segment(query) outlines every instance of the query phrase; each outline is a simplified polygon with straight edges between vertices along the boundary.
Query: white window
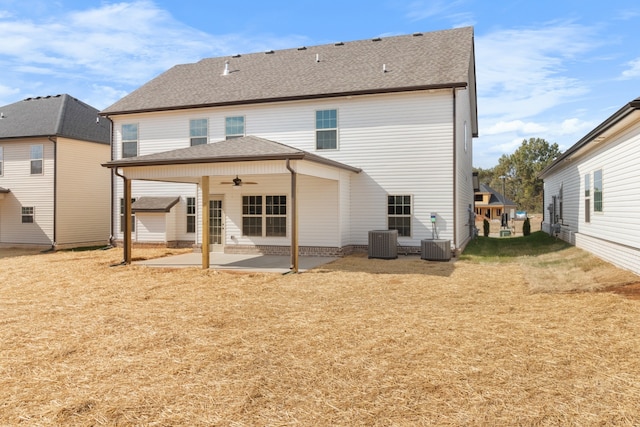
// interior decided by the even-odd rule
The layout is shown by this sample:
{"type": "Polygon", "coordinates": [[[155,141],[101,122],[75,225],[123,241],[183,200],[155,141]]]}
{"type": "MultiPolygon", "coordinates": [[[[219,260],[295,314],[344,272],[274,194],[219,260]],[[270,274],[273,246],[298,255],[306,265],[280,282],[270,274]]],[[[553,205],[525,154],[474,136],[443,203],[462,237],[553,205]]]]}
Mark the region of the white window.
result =
{"type": "Polygon", "coordinates": [[[590,181],[590,174],[585,174],[584,177],[584,206],[585,222],[588,223],[590,222],[590,200],[591,202],[590,195],[591,186],[590,181]]]}
{"type": "Polygon", "coordinates": [[[316,149],[321,150],[338,149],[337,132],[338,125],[337,122],[337,110],[332,109],[330,110],[322,110],[316,111],[316,149]]]}
{"type": "Polygon", "coordinates": [[[388,195],[388,230],[398,230],[398,236],[411,236],[412,203],[412,197],[409,195],[388,195]]]}
{"type": "Polygon", "coordinates": [[[22,219],[22,223],[34,223],[34,207],[22,207],[21,210],[22,219]]]}
{"type": "Polygon", "coordinates": [[[602,169],[594,171],[594,212],[603,212],[603,176],[602,169]]]}
{"type": "Polygon", "coordinates": [[[187,207],[187,218],[186,216],[187,224],[187,233],[196,233],[196,197],[186,197],[187,207]]]}
{"type": "Polygon", "coordinates": [[[245,116],[235,116],[231,117],[225,117],[225,131],[226,139],[230,139],[237,138],[245,136],[245,116]]]}
{"type": "Polygon", "coordinates": [[[31,160],[30,165],[30,171],[31,175],[43,175],[43,147],[42,143],[37,145],[31,145],[30,150],[30,156],[31,160]]]}
{"type": "Polygon", "coordinates": [[[0,176],[3,176],[3,172],[4,170],[3,165],[4,167],[3,152],[3,148],[4,147],[0,146],[0,176]]]}
{"type": "Polygon", "coordinates": [[[242,201],[242,205],[243,221],[242,225],[243,235],[248,236],[271,237],[286,237],[286,231],[287,203],[285,195],[268,195],[266,196],[258,195],[256,196],[243,196],[242,201]]]}
{"type": "Polygon", "coordinates": [[[208,143],[208,119],[191,119],[190,122],[190,145],[192,146],[206,144],[208,143]]]}
{"type": "Polygon", "coordinates": [[[138,124],[122,124],[122,157],[125,158],[130,157],[134,157],[138,155],[138,124]]]}

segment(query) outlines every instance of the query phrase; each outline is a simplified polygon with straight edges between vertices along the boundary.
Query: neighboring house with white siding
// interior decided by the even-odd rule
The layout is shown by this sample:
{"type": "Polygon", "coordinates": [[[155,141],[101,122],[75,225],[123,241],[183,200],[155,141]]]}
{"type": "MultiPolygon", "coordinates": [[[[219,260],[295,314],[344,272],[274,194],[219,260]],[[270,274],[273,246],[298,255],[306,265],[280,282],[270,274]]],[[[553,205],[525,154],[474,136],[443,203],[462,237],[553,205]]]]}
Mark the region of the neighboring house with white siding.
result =
{"type": "Polygon", "coordinates": [[[112,160],[105,164],[119,177],[114,195],[114,237],[123,243],[144,242],[198,246],[209,240],[211,251],[274,253],[291,253],[338,255],[368,248],[368,231],[398,229],[398,244],[408,251],[419,252],[422,239],[450,239],[452,250],[461,250],[472,236],[474,189],[472,183],[472,138],[478,134],[473,29],[467,28],[205,59],[193,64],[177,65],[101,112],[113,121],[112,160]]]}
{"type": "Polygon", "coordinates": [[[0,107],[0,246],[37,246],[58,248],[108,243],[110,232],[110,204],[111,176],[100,164],[110,159],[110,122],[98,116],[98,110],[68,95],[60,95],[28,98],[12,104],[0,107]]]}
{"type": "Polygon", "coordinates": [[[640,274],[640,206],[635,189],[640,179],[640,97],[624,106],[566,151],[539,175],[544,181],[544,211],[543,230],[553,234],[614,264],[640,274]]]}

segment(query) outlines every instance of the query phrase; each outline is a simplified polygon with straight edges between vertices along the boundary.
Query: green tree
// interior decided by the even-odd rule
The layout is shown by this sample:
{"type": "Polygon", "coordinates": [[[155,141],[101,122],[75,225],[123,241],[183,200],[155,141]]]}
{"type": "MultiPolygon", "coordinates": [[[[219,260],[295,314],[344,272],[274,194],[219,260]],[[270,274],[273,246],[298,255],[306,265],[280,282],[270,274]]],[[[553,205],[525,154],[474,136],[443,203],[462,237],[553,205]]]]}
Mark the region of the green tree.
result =
{"type": "Polygon", "coordinates": [[[506,196],[515,202],[519,208],[532,212],[539,212],[542,208],[543,181],[538,178],[539,173],[555,159],[561,153],[557,143],[552,144],[541,138],[531,138],[528,140],[524,140],[518,149],[511,155],[503,155],[494,169],[494,174],[492,184],[496,190],[502,191],[502,181],[500,176],[506,176],[506,196]]]}

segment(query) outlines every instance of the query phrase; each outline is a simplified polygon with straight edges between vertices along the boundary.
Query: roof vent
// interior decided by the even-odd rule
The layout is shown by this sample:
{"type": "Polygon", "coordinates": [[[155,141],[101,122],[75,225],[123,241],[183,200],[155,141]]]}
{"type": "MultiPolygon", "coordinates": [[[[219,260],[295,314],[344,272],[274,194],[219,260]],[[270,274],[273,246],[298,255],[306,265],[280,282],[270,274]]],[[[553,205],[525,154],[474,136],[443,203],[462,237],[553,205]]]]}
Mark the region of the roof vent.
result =
{"type": "Polygon", "coordinates": [[[4,119],[6,117],[4,113],[2,111],[0,114],[0,119],[4,119]]]}
{"type": "Polygon", "coordinates": [[[423,36],[423,33],[417,32],[412,34],[414,35],[412,36],[416,37],[423,36]]]}
{"type": "Polygon", "coordinates": [[[387,69],[386,64],[383,64],[382,69],[383,73],[387,73],[387,69]]]}
{"type": "Polygon", "coordinates": [[[274,50],[269,50],[264,52],[266,53],[264,54],[273,54],[274,52],[274,50]]]}
{"type": "Polygon", "coordinates": [[[222,75],[224,76],[229,75],[230,71],[229,70],[229,60],[225,61],[224,70],[222,75]]]}
{"type": "Polygon", "coordinates": [[[231,57],[233,58],[240,58],[241,56],[241,54],[236,54],[231,57]]]}
{"type": "Polygon", "coordinates": [[[379,37],[372,39],[372,41],[377,42],[383,40],[379,37]]]}
{"type": "Polygon", "coordinates": [[[306,50],[307,48],[306,46],[302,46],[298,48],[297,49],[297,50],[302,51],[302,50],[306,50]]]}
{"type": "Polygon", "coordinates": [[[320,58],[319,54],[316,54],[315,62],[316,61],[318,63],[320,62],[320,58]]]}
{"type": "Polygon", "coordinates": [[[339,42],[335,43],[335,46],[343,46],[344,44],[344,42],[339,42]]]}

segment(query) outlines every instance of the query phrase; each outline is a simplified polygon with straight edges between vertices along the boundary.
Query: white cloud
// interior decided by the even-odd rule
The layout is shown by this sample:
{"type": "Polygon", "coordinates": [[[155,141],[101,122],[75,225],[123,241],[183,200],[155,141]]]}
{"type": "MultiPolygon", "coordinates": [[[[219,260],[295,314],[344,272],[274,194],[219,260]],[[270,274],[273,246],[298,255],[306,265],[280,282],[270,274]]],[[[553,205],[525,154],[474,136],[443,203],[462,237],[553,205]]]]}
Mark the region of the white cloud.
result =
{"type": "Polygon", "coordinates": [[[634,60],[627,63],[629,67],[628,69],[622,72],[621,78],[624,79],[630,79],[640,77],[640,58],[634,60]]]}
{"type": "Polygon", "coordinates": [[[417,21],[443,15],[456,15],[452,11],[456,9],[466,1],[462,0],[457,0],[451,1],[439,0],[433,1],[415,1],[408,5],[409,11],[407,14],[407,18],[412,21],[417,21]]]}
{"type": "Polygon", "coordinates": [[[570,118],[563,121],[557,129],[557,134],[562,135],[572,135],[585,134],[590,131],[593,127],[593,123],[586,121],[581,120],[577,118],[570,118]]]}
{"type": "Polygon", "coordinates": [[[520,120],[514,120],[509,122],[501,121],[495,123],[487,129],[482,130],[482,135],[491,135],[514,132],[527,134],[544,132],[548,130],[548,128],[537,123],[531,122],[524,122],[520,120]]]}
{"type": "Polygon", "coordinates": [[[274,49],[302,44],[303,37],[292,36],[276,37],[263,34],[244,35],[240,34],[214,35],[205,33],[178,22],[169,13],[147,0],[108,4],[104,3],[97,7],[33,21],[0,15],[0,38],[4,41],[0,46],[0,58],[5,70],[23,73],[43,74],[48,73],[62,78],[91,81],[98,79],[108,80],[111,84],[139,85],[176,64],[194,62],[202,58],[265,49],[274,49]]]}

